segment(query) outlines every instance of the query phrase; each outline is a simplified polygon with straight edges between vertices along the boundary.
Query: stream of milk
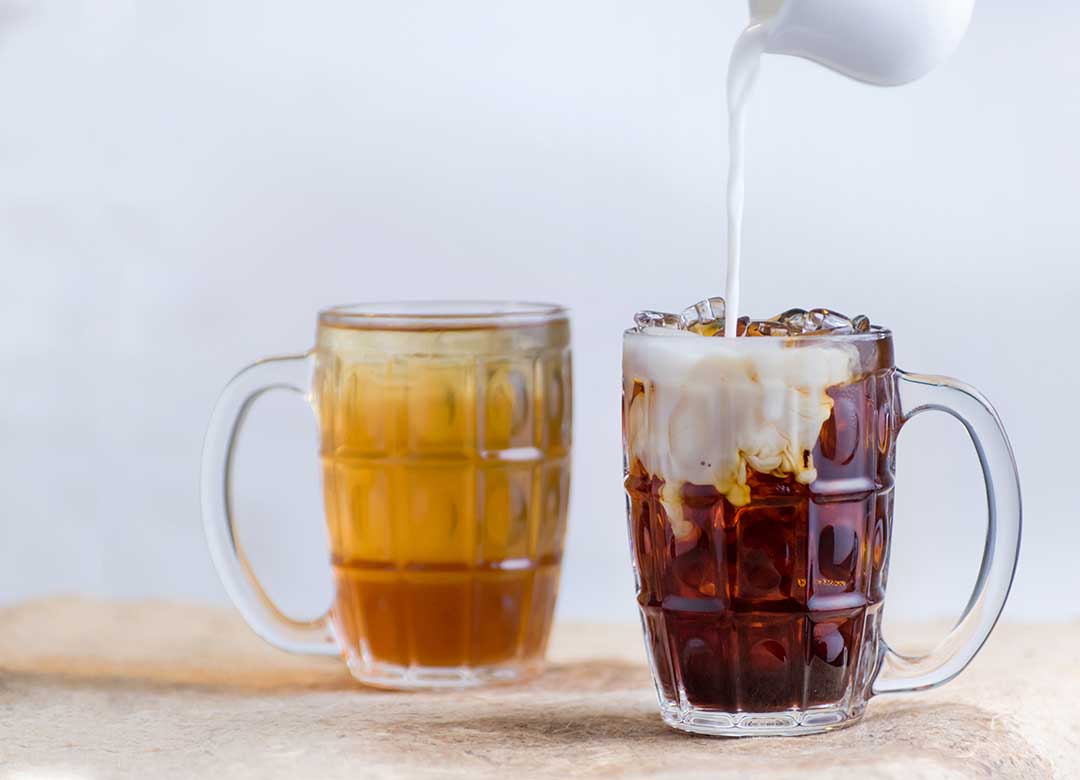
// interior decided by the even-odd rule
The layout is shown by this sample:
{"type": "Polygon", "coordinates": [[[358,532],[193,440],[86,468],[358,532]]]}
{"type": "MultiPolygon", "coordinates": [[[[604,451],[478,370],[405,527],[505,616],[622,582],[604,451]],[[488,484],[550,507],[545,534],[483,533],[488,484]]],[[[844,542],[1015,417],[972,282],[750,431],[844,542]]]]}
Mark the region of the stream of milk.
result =
{"type": "Polygon", "coordinates": [[[742,248],[742,227],[745,198],[745,137],[746,123],[745,110],[758,74],[766,40],[765,24],[757,23],[750,26],[743,32],[736,43],[730,60],[727,83],[729,126],[729,166],[727,204],[728,245],[727,252],[725,335],[729,337],[737,336],[737,322],[740,315],[740,271],[742,248]]]}
{"type": "Polygon", "coordinates": [[[725,334],[735,338],[740,310],[740,273],[745,186],[744,173],[745,112],[765,51],[808,58],[857,80],[888,87],[916,80],[948,58],[961,41],[969,25],[976,0],[798,0],[750,0],[752,22],[737,40],[730,60],[727,83],[729,121],[728,240],[727,253],[725,334]]]}

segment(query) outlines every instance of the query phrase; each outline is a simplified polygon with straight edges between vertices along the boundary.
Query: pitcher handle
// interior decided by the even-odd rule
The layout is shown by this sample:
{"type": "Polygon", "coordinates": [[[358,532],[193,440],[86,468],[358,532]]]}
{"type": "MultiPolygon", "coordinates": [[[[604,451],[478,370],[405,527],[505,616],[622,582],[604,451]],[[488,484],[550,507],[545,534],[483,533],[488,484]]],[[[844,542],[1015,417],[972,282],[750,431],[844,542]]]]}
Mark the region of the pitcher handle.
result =
{"type": "Polygon", "coordinates": [[[921,657],[908,657],[895,652],[884,643],[884,656],[881,668],[873,686],[873,694],[927,690],[944,684],[964,670],[983,646],[1001,614],[1011,587],[1018,560],[1022,520],[1020,483],[1013,451],[999,417],[989,402],[974,388],[950,378],[914,374],[898,371],[901,411],[900,426],[925,411],[943,411],[961,421],[971,438],[984,475],[988,505],[988,523],[983,558],[973,592],[959,621],[941,644],[929,654],[921,657]]]}
{"type": "Polygon", "coordinates": [[[313,356],[308,354],[269,358],[245,368],[229,382],[216,404],[205,440],[202,461],[201,495],[204,529],[212,558],[226,591],[250,627],[267,642],[289,652],[306,654],[337,655],[339,650],[333,636],[328,613],[314,620],[300,621],[292,619],[278,609],[258,580],[240,544],[232,510],[232,470],[237,437],[254,402],[267,391],[282,389],[308,397],[311,381],[313,356]]]}

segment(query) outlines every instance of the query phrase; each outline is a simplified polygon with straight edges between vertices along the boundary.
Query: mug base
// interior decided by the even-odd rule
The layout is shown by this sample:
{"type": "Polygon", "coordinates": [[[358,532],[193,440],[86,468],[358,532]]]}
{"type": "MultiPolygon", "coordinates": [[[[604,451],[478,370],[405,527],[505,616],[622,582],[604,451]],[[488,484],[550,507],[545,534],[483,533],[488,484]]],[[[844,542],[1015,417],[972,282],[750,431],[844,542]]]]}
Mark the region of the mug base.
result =
{"type": "Polygon", "coordinates": [[[490,666],[450,667],[405,666],[377,663],[369,663],[359,658],[347,657],[346,661],[352,676],[363,685],[387,690],[414,691],[478,688],[525,682],[538,676],[544,670],[543,662],[536,662],[490,666]]]}
{"type": "Polygon", "coordinates": [[[700,735],[726,737],[780,736],[799,736],[822,733],[853,725],[861,719],[866,705],[854,707],[832,706],[805,710],[793,709],[778,712],[762,713],[728,713],[711,710],[665,703],[661,708],[662,719],[668,725],[678,730],[700,735]]]}

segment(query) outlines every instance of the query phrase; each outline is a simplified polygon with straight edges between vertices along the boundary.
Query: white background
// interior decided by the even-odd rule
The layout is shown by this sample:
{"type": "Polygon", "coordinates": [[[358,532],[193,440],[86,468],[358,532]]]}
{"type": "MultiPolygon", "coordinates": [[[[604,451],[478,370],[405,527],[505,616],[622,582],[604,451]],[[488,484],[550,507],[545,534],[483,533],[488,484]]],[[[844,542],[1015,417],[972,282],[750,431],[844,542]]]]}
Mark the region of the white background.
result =
{"type": "MultiPolygon", "coordinates": [[[[319,307],[353,300],[448,297],[509,297],[563,302],[575,310],[576,444],[571,517],[560,611],[563,617],[634,618],[621,489],[619,418],[619,335],[637,308],[679,309],[722,288],[726,143],[723,86],[728,50],[747,14],[739,1],[553,0],[542,2],[411,0],[354,3],[0,0],[0,603],[57,593],[225,601],[202,540],[197,488],[201,442],[212,403],[228,377],[253,358],[308,348],[319,307]]],[[[745,306],[764,316],[796,304],[865,313],[896,330],[899,362],[909,369],[960,376],[992,397],[1011,432],[1024,480],[1026,525],[1021,567],[1008,615],[1014,619],[1080,615],[1076,485],[1080,226],[1080,5],[985,0],[957,57],[919,84],[892,90],[865,88],[803,61],[770,57],[750,111],[745,306]]],[[[890,613],[907,617],[955,614],[964,604],[982,546],[985,505],[976,459],[959,425],[942,416],[918,419],[902,436],[890,613]]],[[[245,538],[275,597],[296,614],[317,614],[329,593],[312,418],[292,396],[261,404],[241,448],[239,499],[245,538]]]]}

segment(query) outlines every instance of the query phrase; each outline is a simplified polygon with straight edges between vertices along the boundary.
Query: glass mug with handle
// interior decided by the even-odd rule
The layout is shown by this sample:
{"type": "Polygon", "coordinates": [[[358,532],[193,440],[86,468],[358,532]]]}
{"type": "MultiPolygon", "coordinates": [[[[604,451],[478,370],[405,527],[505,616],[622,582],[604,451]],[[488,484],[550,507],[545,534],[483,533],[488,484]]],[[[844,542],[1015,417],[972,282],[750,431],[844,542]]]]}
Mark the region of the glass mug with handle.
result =
{"type": "Polygon", "coordinates": [[[905,373],[894,366],[892,333],[879,328],[833,335],[765,336],[768,326],[749,325],[751,336],[710,338],[639,315],[643,325],[624,334],[624,464],[631,545],[643,628],[663,718],[672,727],[713,736],[792,735],[818,732],[857,722],[872,695],[934,688],[961,672],[984,644],[1003,608],[1015,571],[1021,531],[1020,487],[1011,448],[995,411],[977,391],[952,379],[905,373]],[[926,411],[942,411],[960,420],[971,436],[987,485],[989,524],[984,557],[973,595],[961,620],[938,648],[923,658],[904,657],[888,648],[881,631],[892,526],[896,439],[904,423],[926,411]]]}
{"type": "Polygon", "coordinates": [[[528,678],[541,670],[556,599],[567,513],[572,409],[568,313],[556,305],[498,302],[372,303],[332,308],[319,314],[316,347],[307,354],[263,360],[245,369],[227,386],[213,413],[203,453],[202,498],[205,529],[215,565],[233,601],[252,628],[267,641],[289,652],[342,655],[358,681],[387,688],[463,687],[528,678]],[[260,395],[276,388],[299,393],[311,402],[319,423],[325,504],[334,576],[334,598],[328,613],[315,621],[293,621],[275,606],[257,580],[239,544],[230,498],[234,444],[249,408],[260,395]]]}

